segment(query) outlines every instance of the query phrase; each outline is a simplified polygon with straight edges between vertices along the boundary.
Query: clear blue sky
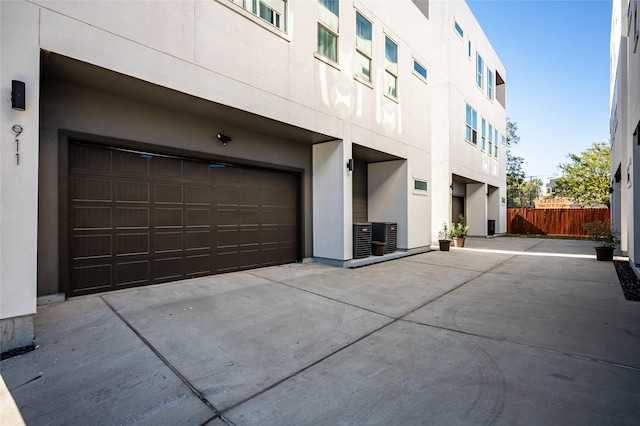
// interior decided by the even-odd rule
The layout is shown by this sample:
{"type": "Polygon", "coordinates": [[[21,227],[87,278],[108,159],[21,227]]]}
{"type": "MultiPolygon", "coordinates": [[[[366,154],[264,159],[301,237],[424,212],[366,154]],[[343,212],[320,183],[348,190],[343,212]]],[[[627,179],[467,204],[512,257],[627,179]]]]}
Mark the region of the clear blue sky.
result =
{"type": "Polygon", "coordinates": [[[523,168],[527,176],[536,176],[546,183],[548,179],[560,174],[557,165],[568,161],[567,154],[584,152],[594,141],[609,141],[609,44],[612,0],[466,0],[468,4],[506,68],[507,98],[507,116],[518,125],[519,144],[512,148],[512,153],[524,158],[523,168]]]}

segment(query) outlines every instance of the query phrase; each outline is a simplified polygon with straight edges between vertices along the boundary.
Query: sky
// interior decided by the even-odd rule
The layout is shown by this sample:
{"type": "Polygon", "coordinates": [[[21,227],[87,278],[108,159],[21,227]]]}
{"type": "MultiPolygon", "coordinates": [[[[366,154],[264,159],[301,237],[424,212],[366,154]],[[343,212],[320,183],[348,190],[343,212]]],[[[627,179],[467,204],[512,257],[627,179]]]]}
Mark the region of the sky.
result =
{"type": "Polygon", "coordinates": [[[551,178],[560,176],[559,164],[568,162],[568,153],[578,154],[589,148],[593,142],[609,141],[609,46],[612,0],[466,0],[506,69],[507,116],[518,125],[519,144],[510,149],[513,154],[524,158],[523,169],[527,177],[540,178],[545,184],[551,178]]]}

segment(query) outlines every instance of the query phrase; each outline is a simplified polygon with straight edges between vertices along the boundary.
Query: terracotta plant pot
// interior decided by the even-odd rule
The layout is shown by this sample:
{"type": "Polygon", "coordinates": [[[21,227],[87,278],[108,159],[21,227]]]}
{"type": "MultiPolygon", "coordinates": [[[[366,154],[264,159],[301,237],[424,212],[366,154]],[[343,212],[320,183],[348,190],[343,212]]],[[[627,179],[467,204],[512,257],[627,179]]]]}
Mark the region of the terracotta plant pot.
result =
{"type": "Polygon", "coordinates": [[[594,247],[594,248],[596,252],[596,257],[598,261],[612,261],[613,259],[614,248],[612,247],[594,247]]]}
{"type": "Polygon", "coordinates": [[[450,251],[451,240],[438,240],[439,244],[439,247],[440,251],[450,251]]]}
{"type": "Polygon", "coordinates": [[[454,239],[453,237],[454,246],[457,247],[464,247],[465,239],[464,237],[455,237],[454,239]]]}

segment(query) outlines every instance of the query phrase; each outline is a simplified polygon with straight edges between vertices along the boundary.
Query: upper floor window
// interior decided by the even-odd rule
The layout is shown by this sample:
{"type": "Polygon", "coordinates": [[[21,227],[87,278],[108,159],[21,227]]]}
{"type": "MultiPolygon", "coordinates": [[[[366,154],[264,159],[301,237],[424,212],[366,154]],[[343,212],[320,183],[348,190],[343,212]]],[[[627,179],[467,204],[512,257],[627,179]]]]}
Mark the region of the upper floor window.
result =
{"type": "Polygon", "coordinates": [[[467,45],[467,54],[470,59],[471,59],[472,53],[472,45],[470,40],[468,40],[467,45]]]}
{"type": "Polygon", "coordinates": [[[491,155],[493,150],[493,126],[490,124],[489,123],[488,130],[488,154],[491,155]]]}
{"type": "Polygon", "coordinates": [[[484,89],[484,61],[482,57],[478,54],[477,55],[477,68],[476,79],[476,83],[479,88],[484,89]]]}
{"type": "Polygon", "coordinates": [[[414,73],[420,77],[425,80],[427,79],[427,69],[414,59],[414,73]]]}
{"type": "Polygon", "coordinates": [[[470,142],[477,144],[477,111],[467,104],[466,107],[466,130],[465,139],[470,142]]]}
{"type": "Polygon", "coordinates": [[[338,48],[339,26],[339,0],[318,0],[317,51],[318,53],[337,63],[338,61],[338,48]]]}
{"type": "Polygon", "coordinates": [[[491,100],[495,99],[494,98],[494,74],[491,70],[487,69],[487,97],[491,100]]]}
{"type": "Polygon", "coordinates": [[[481,149],[484,151],[486,148],[486,122],[484,118],[482,118],[481,123],[481,149]]]}
{"type": "Polygon", "coordinates": [[[494,129],[494,137],[495,135],[494,142],[495,142],[494,147],[494,156],[497,157],[499,138],[498,140],[499,134],[497,129],[494,129]]]}
{"type": "Polygon", "coordinates": [[[279,29],[285,32],[286,28],[285,25],[286,11],[286,0],[230,0],[279,29]]]}
{"type": "Polygon", "coordinates": [[[464,37],[464,33],[462,28],[461,27],[457,22],[454,22],[454,28],[456,32],[460,37],[464,37]]]}
{"type": "Polygon", "coordinates": [[[356,12],[356,51],[357,61],[356,75],[368,81],[371,81],[371,68],[372,46],[372,24],[358,12],[356,12]]]}
{"type": "Polygon", "coordinates": [[[398,64],[397,58],[398,52],[397,45],[387,37],[385,37],[385,93],[394,97],[397,97],[397,86],[398,64]]]}

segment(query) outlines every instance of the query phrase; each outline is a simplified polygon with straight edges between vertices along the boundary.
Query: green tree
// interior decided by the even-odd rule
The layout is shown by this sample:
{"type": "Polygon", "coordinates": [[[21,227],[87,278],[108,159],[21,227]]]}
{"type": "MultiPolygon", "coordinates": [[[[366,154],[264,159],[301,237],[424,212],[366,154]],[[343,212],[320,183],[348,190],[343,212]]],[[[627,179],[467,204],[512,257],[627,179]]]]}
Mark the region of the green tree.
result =
{"type": "Polygon", "coordinates": [[[506,157],[506,173],[507,195],[507,208],[513,208],[522,207],[524,202],[523,195],[523,186],[525,179],[525,174],[522,168],[524,158],[512,155],[510,148],[518,144],[520,139],[517,133],[517,123],[511,121],[508,117],[506,127],[507,131],[506,140],[507,148],[506,157]]]}
{"type": "Polygon", "coordinates": [[[602,204],[609,205],[610,169],[610,145],[605,142],[594,142],[588,149],[579,154],[568,154],[569,162],[558,165],[562,173],[561,177],[557,179],[555,188],[556,196],[568,199],[586,206],[602,204]]]}

